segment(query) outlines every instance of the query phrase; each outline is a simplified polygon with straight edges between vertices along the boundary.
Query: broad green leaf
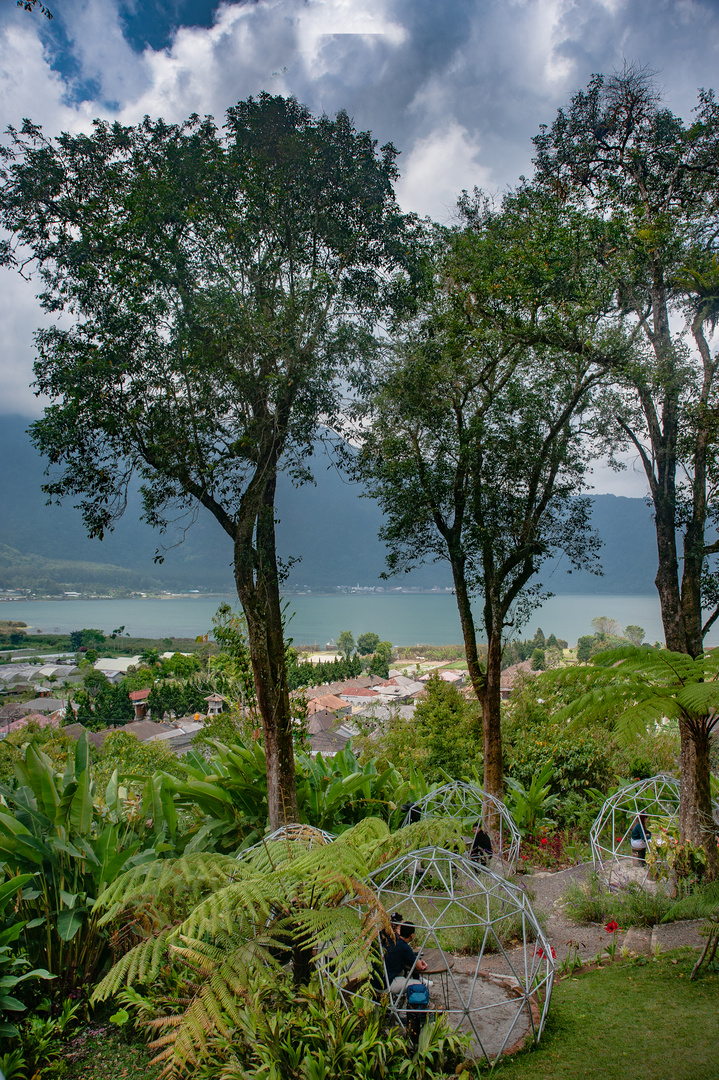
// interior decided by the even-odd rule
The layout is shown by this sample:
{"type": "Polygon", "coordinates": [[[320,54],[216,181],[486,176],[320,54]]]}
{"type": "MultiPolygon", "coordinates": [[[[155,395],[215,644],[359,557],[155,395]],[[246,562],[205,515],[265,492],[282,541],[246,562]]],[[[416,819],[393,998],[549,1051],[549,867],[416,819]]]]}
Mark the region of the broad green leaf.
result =
{"type": "Polygon", "coordinates": [[[30,873],[24,873],[16,876],[0,884],[0,912],[4,911],[11,898],[29,882],[34,879],[34,874],[30,873]]]}
{"type": "Polygon", "coordinates": [[[66,942],[70,941],[77,933],[83,925],[85,913],[84,909],[73,908],[71,909],[65,909],[60,912],[57,919],[57,927],[58,933],[61,939],[66,942]]]}

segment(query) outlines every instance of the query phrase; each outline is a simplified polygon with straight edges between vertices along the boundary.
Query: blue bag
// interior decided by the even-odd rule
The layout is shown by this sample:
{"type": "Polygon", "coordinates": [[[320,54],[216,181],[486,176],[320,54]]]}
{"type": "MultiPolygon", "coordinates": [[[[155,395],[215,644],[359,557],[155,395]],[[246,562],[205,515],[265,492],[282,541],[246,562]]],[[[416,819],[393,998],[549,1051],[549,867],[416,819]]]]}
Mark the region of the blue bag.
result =
{"type": "Polygon", "coordinates": [[[428,985],[421,983],[411,983],[406,988],[406,998],[408,1007],[415,1009],[427,1009],[429,1005],[430,995],[428,985]]]}

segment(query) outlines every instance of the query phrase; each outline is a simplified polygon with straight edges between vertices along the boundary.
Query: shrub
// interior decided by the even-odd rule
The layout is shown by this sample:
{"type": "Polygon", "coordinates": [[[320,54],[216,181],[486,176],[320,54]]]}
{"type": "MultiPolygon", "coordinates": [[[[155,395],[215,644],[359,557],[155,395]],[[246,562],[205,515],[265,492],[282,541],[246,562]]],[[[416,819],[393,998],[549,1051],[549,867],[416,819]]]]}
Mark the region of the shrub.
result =
{"type": "Polygon", "coordinates": [[[470,774],[473,766],[480,768],[482,760],[481,722],[478,713],[478,706],[467,701],[458,690],[435,675],[427,682],[427,695],[417,703],[413,719],[407,721],[398,715],[388,720],[379,738],[355,738],[353,742],[363,762],[376,758],[381,769],[390,763],[405,775],[411,767],[421,769],[427,782],[446,781],[447,776],[460,777],[470,774]]]}

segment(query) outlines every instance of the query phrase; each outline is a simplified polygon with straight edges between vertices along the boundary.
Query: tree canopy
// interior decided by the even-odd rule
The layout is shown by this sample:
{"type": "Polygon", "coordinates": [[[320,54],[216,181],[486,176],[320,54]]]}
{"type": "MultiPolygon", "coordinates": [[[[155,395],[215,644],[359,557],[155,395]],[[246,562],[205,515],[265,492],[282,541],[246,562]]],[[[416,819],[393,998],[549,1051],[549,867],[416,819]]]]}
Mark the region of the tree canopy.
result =
{"type": "Polygon", "coordinates": [[[246,619],[259,708],[263,719],[271,786],[270,815],[274,825],[291,816],[295,805],[291,726],[279,589],[282,569],[276,554],[274,498],[278,470],[285,469],[297,484],[310,478],[305,463],[320,421],[330,425],[339,408],[342,373],[371,353],[378,321],[395,298],[393,272],[408,268],[408,228],[394,198],[395,151],[354,128],[346,113],[315,118],[295,100],[263,95],[229,108],[222,130],[208,116],[173,125],[147,118],[134,128],[97,121],[92,132],[49,139],[31,122],[11,132],[3,157],[0,221],[12,237],[2,245],[2,261],[42,280],[41,303],[48,313],[70,315],[37,333],[36,387],[53,402],[32,428],[33,440],[54,467],[45,489],[52,498],[76,497],[89,533],[100,538],[124,511],[131,477],[140,476],[145,519],[162,529],[188,526],[201,506],[213,514],[233,542],[235,581],[246,619]]]}

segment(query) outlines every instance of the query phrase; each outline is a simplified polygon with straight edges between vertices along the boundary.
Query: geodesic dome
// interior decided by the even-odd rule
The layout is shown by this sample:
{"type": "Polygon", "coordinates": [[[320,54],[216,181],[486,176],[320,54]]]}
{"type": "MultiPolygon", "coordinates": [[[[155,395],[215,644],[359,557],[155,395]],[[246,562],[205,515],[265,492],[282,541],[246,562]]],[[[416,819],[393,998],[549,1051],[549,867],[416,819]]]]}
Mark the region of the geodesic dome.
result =
{"type": "Polygon", "coordinates": [[[335,835],[318,828],[302,823],[287,823],[249,847],[238,853],[237,858],[241,860],[255,857],[260,849],[271,850],[279,845],[284,846],[288,843],[299,843],[308,849],[314,846],[330,844],[336,839],[335,835]]]}
{"type": "MultiPolygon", "coordinates": [[[[421,1010],[408,1009],[404,989],[392,992],[378,948],[373,983],[350,977],[357,971],[343,970],[341,963],[320,970],[320,978],[333,982],[344,1000],[371,993],[388,995],[390,1009],[400,1026],[411,1027],[417,1015],[446,1015],[452,1026],[472,1035],[474,1055],[491,1061],[500,1054],[517,1050],[530,1038],[538,1042],[546,1020],[554,973],[552,954],[524,891],[466,857],[437,847],[425,847],[395,859],[373,872],[367,882],[387,912],[397,912],[416,927],[412,946],[430,964],[426,978],[431,980],[429,1005],[421,1010]]],[[[420,972],[415,968],[409,972],[408,983],[420,981],[420,972]]]]}
{"type": "MultiPolygon", "coordinates": [[[[679,808],[679,782],[675,777],[663,773],[624,786],[607,798],[590,831],[590,838],[594,867],[609,885],[633,882],[644,886],[650,876],[647,866],[634,856],[630,842],[631,831],[640,813],[647,814],[649,832],[655,832],[659,820],[671,827],[677,825],[679,808]]],[[[715,802],[713,806],[714,821],[719,825],[719,805],[715,802]]]]}
{"type": "Polygon", "coordinates": [[[462,781],[453,781],[429,793],[411,807],[405,818],[403,826],[414,820],[430,816],[447,816],[464,820],[469,831],[476,821],[481,821],[484,829],[491,837],[494,854],[489,866],[500,869],[503,862],[513,869],[518,859],[521,837],[510,811],[499,799],[484,791],[479,785],[462,781]]]}

